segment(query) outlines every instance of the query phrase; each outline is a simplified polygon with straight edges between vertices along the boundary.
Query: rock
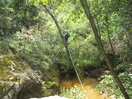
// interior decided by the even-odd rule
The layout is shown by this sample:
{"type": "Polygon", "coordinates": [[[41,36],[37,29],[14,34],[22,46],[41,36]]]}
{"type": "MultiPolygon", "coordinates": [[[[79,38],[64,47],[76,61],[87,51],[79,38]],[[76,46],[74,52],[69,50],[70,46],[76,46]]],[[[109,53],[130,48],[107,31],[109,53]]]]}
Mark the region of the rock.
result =
{"type": "Polygon", "coordinates": [[[58,96],[50,96],[48,97],[36,98],[29,98],[32,99],[67,99],[69,98],[58,96]]]}
{"type": "Polygon", "coordinates": [[[43,65],[41,63],[40,66],[28,63],[28,62],[23,60],[18,57],[14,56],[4,56],[0,55],[0,99],[28,99],[32,97],[42,97],[51,96],[57,94],[58,91],[59,93],[59,79],[60,77],[58,69],[55,66],[51,65],[49,69],[45,69],[43,65]],[[33,68],[34,67],[36,68],[33,68]]]}
{"type": "Polygon", "coordinates": [[[18,92],[21,90],[21,85],[19,83],[15,83],[5,88],[5,91],[3,95],[1,95],[1,98],[4,99],[16,99],[17,97],[18,92]]]}
{"type": "MultiPolygon", "coordinates": [[[[33,91],[31,96],[30,94],[30,97],[28,97],[26,98],[24,92],[26,90],[32,90],[35,92],[34,90],[36,90],[38,86],[41,90],[41,83],[40,85],[41,81],[39,75],[33,71],[27,63],[25,63],[19,59],[13,56],[12,57],[10,56],[11,57],[5,56],[7,57],[0,58],[0,99],[28,99],[31,97],[36,97],[39,95],[34,95],[33,91]],[[25,97],[23,98],[18,98],[20,97],[25,97]]],[[[39,94],[39,93],[38,89],[36,93],[39,94]]],[[[26,91],[27,93],[28,95],[29,93],[27,91],[26,91]]]]}

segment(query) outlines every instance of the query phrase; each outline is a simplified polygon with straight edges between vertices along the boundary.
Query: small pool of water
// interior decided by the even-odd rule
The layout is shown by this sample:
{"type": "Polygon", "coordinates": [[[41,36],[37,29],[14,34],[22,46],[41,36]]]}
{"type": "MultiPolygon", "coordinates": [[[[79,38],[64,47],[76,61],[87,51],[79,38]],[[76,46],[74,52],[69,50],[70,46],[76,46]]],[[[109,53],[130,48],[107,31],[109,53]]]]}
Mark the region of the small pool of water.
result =
{"type": "MultiPolygon", "coordinates": [[[[88,99],[110,99],[110,97],[106,94],[100,94],[100,92],[95,90],[95,88],[98,84],[98,81],[96,79],[90,78],[84,78],[80,79],[82,80],[83,85],[86,95],[87,93],[88,99]]],[[[77,78],[75,78],[70,80],[64,81],[61,82],[61,87],[64,88],[69,88],[75,86],[76,86],[82,90],[80,91],[83,91],[79,82],[77,78]]],[[[85,96],[83,99],[87,99],[85,96]]]]}

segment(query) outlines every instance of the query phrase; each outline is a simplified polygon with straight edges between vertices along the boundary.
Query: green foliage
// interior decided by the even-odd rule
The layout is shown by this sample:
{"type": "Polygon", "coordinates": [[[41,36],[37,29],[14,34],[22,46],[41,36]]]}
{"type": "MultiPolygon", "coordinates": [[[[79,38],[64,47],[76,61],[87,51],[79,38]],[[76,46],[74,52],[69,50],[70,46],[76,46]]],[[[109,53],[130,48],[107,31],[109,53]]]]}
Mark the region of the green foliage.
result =
{"type": "MultiPolygon", "coordinates": [[[[102,79],[97,87],[97,89],[98,89],[103,93],[110,94],[111,95],[115,95],[116,97],[116,99],[124,99],[123,96],[120,91],[112,76],[110,75],[104,75],[103,77],[102,75],[103,81],[102,79]]],[[[132,86],[131,88],[132,84],[131,81],[132,83],[132,75],[128,73],[124,72],[125,73],[120,73],[119,76],[123,84],[124,85],[127,92],[130,97],[131,99],[132,97],[132,86]]]]}
{"type": "Polygon", "coordinates": [[[88,66],[86,67],[90,66],[94,66],[95,67],[100,66],[100,61],[99,56],[100,58],[100,53],[99,53],[96,48],[90,47],[85,49],[85,47],[83,47],[79,50],[83,49],[84,50],[80,52],[79,56],[75,58],[76,64],[78,67],[88,66]],[[93,50],[96,50],[95,52],[91,51],[93,50]],[[84,51],[87,50],[86,52],[84,51]]]}
{"type": "MultiPolygon", "coordinates": [[[[9,44],[10,48],[14,49],[15,53],[16,54],[17,54],[22,57],[22,58],[26,60],[30,63],[34,64],[35,65],[40,65],[44,66],[45,70],[46,68],[48,69],[52,64],[52,62],[50,58],[50,57],[52,57],[47,55],[51,52],[48,51],[51,47],[47,44],[41,41],[43,41],[43,38],[40,37],[40,35],[39,31],[37,37],[33,32],[32,30],[32,34],[28,35],[23,33],[18,32],[15,34],[13,36],[9,44]]],[[[37,32],[36,30],[35,32],[37,32]]]]}
{"type": "Polygon", "coordinates": [[[16,24],[13,19],[14,17],[13,13],[14,11],[15,10],[7,6],[1,6],[0,9],[1,10],[0,13],[0,34],[1,36],[9,34],[7,35],[9,35],[18,29],[16,29],[16,24]]]}
{"type": "Polygon", "coordinates": [[[84,95],[82,92],[79,92],[79,89],[75,86],[69,89],[61,89],[61,94],[59,95],[66,97],[70,99],[82,99],[84,95]]]}
{"type": "Polygon", "coordinates": [[[124,71],[130,69],[132,66],[132,64],[131,64],[127,62],[124,62],[120,64],[116,67],[117,72],[118,71],[124,71]]]}
{"type": "MultiPolygon", "coordinates": [[[[65,49],[56,27],[53,21],[50,17],[45,11],[40,3],[42,3],[48,7],[55,16],[59,23],[62,29],[62,33],[70,32],[70,37],[68,41],[69,48],[76,65],[78,69],[89,66],[93,67],[103,67],[99,61],[104,60],[100,54],[98,50],[98,46],[94,38],[93,32],[87,19],[85,16],[79,0],[19,0],[0,0],[0,53],[5,54],[11,50],[15,55],[17,55],[31,64],[31,66],[35,66],[35,68],[41,66],[48,70],[52,68],[54,63],[60,63],[65,69],[69,65],[68,62],[65,49]]],[[[106,51],[110,54],[111,50],[109,47],[108,35],[108,31],[114,47],[115,53],[119,58],[123,58],[125,56],[131,56],[132,52],[132,37],[131,35],[132,31],[131,26],[132,22],[131,17],[132,19],[131,11],[132,7],[131,6],[131,0],[90,0],[88,2],[95,21],[106,51]],[[120,46],[120,41],[127,45],[124,50],[124,46],[120,46]],[[117,52],[122,47],[123,52],[119,53],[117,52]],[[117,40],[118,44],[114,43],[117,40]]],[[[130,89],[131,89],[130,84],[131,79],[129,74],[123,72],[131,68],[131,60],[130,60],[125,62],[120,62],[118,66],[115,69],[120,72],[122,72],[120,75],[122,80],[127,87],[128,94],[131,94],[130,89]],[[126,77],[126,83],[124,81],[126,77]]],[[[100,88],[111,94],[116,93],[118,98],[123,97],[121,96],[119,97],[120,93],[118,88],[117,90],[117,86],[114,82],[113,79],[110,75],[106,75],[100,84],[100,88]],[[105,90],[105,86],[108,86],[109,90],[105,90]]],[[[77,88],[73,88],[62,92],[69,96],[74,96],[74,90],[76,95],[77,88]]]]}
{"type": "Polygon", "coordinates": [[[1,9],[0,14],[0,22],[1,20],[0,27],[0,35],[2,36],[6,36],[14,34],[16,31],[20,31],[23,27],[30,28],[28,27],[36,25],[39,22],[41,18],[39,16],[38,7],[35,5],[34,0],[29,0],[31,1],[25,0],[1,0],[0,3],[1,1],[0,11],[1,9]]]}

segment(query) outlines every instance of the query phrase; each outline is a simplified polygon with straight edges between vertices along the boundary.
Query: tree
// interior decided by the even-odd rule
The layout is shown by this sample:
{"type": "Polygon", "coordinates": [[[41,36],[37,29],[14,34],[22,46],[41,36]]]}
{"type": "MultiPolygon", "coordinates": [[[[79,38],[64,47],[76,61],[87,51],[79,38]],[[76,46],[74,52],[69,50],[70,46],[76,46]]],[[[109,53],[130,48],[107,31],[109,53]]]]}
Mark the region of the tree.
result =
{"type": "Polygon", "coordinates": [[[87,0],[80,0],[83,8],[84,8],[84,10],[88,19],[89,19],[92,29],[94,33],[95,38],[98,44],[99,49],[102,54],[104,57],[109,68],[110,69],[113,76],[115,80],[118,85],[118,86],[120,89],[125,98],[126,99],[130,99],[127,93],[126,92],[124,87],[122,83],[119,78],[115,72],[112,64],[105,51],[103,47],[103,45],[101,41],[101,39],[99,35],[98,30],[95,24],[94,19],[91,13],[89,6],[87,2],[87,0]]]}
{"type": "MultiPolygon", "coordinates": [[[[83,88],[82,82],[80,78],[76,67],[75,66],[74,62],[71,55],[70,50],[69,50],[67,41],[63,35],[63,32],[60,26],[59,25],[58,21],[57,20],[54,16],[46,6],[46,5],[41,4],[43,5],[43,6],[49,14],[54,21],[54,23],[55,23],[60,35],[66,50],[66,51],[70,65],[74,67],[77,77],[80,83],[83,90],[84,92],[84,86],[83,88]]],[[[86,94],[86,99],[88,99],[88,97],[86,94]]]]}

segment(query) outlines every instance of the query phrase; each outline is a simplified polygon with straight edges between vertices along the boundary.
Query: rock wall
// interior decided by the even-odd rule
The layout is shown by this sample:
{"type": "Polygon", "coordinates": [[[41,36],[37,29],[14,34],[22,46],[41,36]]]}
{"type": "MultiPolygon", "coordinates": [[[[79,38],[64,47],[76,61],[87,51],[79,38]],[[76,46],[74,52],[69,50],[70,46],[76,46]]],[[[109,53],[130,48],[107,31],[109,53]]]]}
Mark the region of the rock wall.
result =
{"type": "MultiPolygon", "coordinates": [[[[43,71],[41,67],[41,70],[33,70],[30,65],[23,61],[19,58],[15,56],[9,56],[7,55],[3,57],[0,57],[0,99],[28,99],[32,97],[38,97],[47,96],[55,94],[56,91],[58,91],[59,81],[59,75],[56,68],[52,66],[51,67],[50,69],[44,72],[41,71],[43,71]],[[39,71],[39,73],[37,72],[39,71]]],[[[1,54],[0,56],[2,56],[1,54]]]]}

